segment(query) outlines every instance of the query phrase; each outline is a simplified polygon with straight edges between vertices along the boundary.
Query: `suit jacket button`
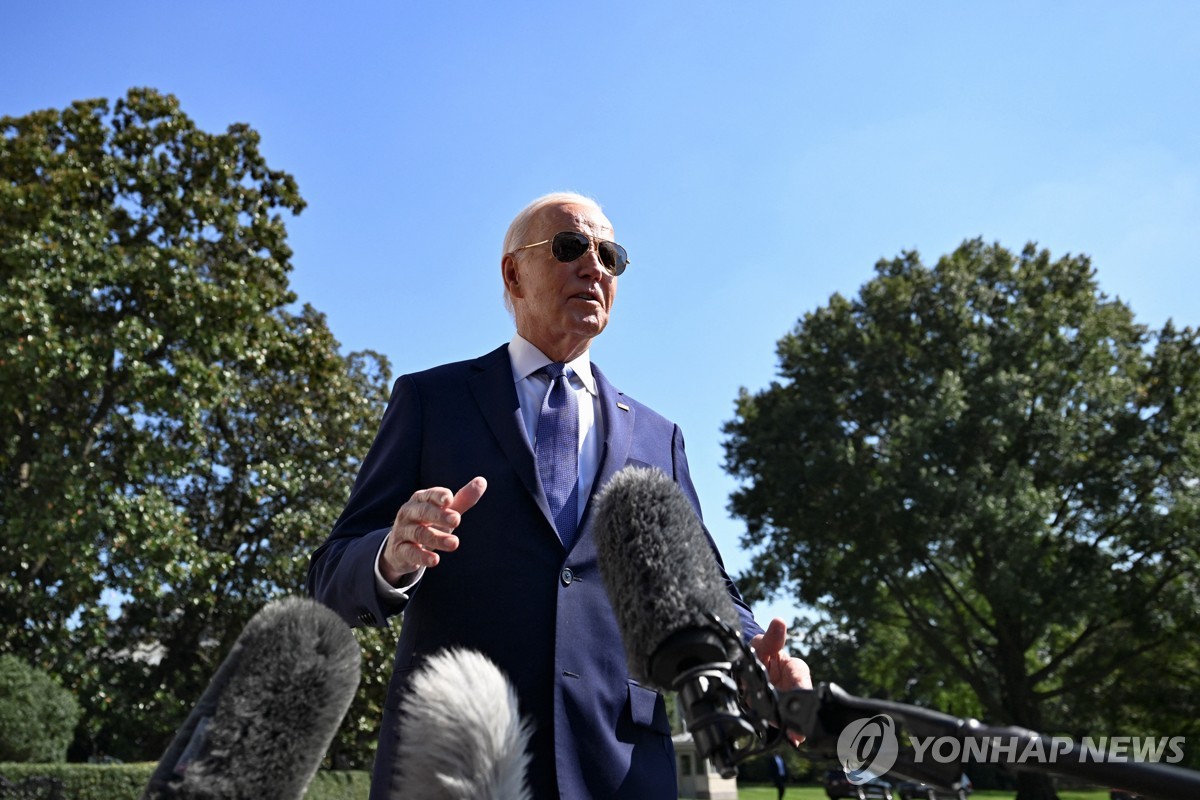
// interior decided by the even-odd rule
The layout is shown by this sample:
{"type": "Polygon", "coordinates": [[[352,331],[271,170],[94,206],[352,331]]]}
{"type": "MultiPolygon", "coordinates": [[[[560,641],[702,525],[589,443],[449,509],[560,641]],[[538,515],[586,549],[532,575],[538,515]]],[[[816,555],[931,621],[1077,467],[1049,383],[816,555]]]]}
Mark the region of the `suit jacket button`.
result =
{"type": "Polygon", "coordinates": [[[560,578],[563,586],[565,587],[570,585],[574,581],[574,576],[570,568],[564,568],[561,573],[560,578]]]}

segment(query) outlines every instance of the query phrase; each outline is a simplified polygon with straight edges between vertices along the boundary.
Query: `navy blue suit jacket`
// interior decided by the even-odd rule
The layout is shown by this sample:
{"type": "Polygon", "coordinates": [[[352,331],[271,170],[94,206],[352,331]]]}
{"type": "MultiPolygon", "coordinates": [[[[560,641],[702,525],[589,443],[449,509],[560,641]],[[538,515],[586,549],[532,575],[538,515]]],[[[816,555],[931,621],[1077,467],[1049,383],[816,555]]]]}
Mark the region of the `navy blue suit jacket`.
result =
{"type": "MultiPolygon", "coordinates": [[[[674,755],[663,697],[629,678],[622,641],[598,567],[592,528],[595,495],[618,470],[629,464],[659,467],[680,485],[699,515],[700,509],[688,470],[680,428],[614,388],[594,365],[604,436],[600,466],[582,517],[577,543],[567,553],[556,534],[521,417],[506,345],[478,359],[446,365],[398,378],[375,442],[364,461],[347,506],[326,543],[313,554],[308,577],[308,592],[354,625],[386,625],[389,617],[403,612],[403,623],[381,729],[371,798],[387,798],[397,735],[421,735],[397,729],[397,712],[408,674],[428,655],[452,645],[476,649],[488,655],[514,683],[523,714],[534,721],[530,783],[536,798],[675,799],[674,755]],[[378,551],[399,507],[417,490],[437,486],[455,491],[479,474],[488,479],[487,491],[458,527],[460,547],[426,572],[405,603],[391,604],[376,592],[374,569],[378,551]]],[[[747,637],[761,631],[732,583],[726,576],[747,637]]]]}

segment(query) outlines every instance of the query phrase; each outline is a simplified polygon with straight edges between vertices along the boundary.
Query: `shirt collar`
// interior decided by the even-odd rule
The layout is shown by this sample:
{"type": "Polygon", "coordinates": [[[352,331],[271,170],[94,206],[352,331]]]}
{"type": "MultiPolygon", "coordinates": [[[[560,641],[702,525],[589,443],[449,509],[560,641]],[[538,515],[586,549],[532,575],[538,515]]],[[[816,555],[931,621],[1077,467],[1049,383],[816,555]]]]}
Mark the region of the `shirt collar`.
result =
{"type": "MultiPolygon", "coordinates": [[[[535,346],[522,337],[519,333],[515,333],[509,344],[508,350],[515,384],[525,379],[546,365],[554,362],[535,346]]],[[[595,380],[591,370],[589,350],[585,350],[582,354],[567,364],[579,378],[589,393],[594,396],[598,394],[595,380]]]]}

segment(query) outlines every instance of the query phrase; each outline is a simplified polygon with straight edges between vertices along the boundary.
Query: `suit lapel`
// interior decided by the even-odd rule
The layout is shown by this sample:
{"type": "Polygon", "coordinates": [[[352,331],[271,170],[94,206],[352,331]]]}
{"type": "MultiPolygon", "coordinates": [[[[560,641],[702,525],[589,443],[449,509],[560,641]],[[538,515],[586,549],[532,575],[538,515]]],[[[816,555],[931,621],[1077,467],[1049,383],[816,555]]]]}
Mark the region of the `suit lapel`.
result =
{"type": "Polygon", "coordinates": [[[534,454],[525,433],[506,345],[474,362],[475,373],[468,378],[468,383],[480,410],[516,473],[539,507],[553,530],[554,523],[538,478],[534,454]]]}
{"type": "Polygon", "coordinates": [[[591,369],[596,380],[602,417],[597,422],[603,426],[605,437],[598,470],[581,521],[581,530],[588,526],[594,507],[593,500],[615,473],[626,464],[633,434],[636,411],[632,403],[626,401],[622,392],[609,383],[594,362],[591,369]]]}

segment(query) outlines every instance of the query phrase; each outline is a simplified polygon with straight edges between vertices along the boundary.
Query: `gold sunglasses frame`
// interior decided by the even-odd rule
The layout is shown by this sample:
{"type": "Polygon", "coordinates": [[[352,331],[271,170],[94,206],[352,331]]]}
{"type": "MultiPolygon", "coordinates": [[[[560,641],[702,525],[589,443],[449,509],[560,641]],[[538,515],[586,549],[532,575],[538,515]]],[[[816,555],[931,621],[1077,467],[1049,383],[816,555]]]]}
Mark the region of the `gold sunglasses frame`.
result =
{"type": "MultiPolygon", "coordinates": [[[[602,266],[611,276],[616,277],[624,272],[620,273],[615,272],[604,263],[603,259],[599,258],[598,244],[603,243],[609,243],[626,253],[625,267],[627,268],[631,262],[624,248],[614,241],[601,239],[580,231],[560,231],[551,238],[519,247],[513,250],[512,254],[530,248],[550,243],[558,236],[562,234],[576,234],[589,239],[589,249],[594,249],[602,266]]],[[[576,260],[586,254],[588,250],[584,250],[576,260]]],[[[559,262],[563,264],[572,262],[559,262]]]]}

